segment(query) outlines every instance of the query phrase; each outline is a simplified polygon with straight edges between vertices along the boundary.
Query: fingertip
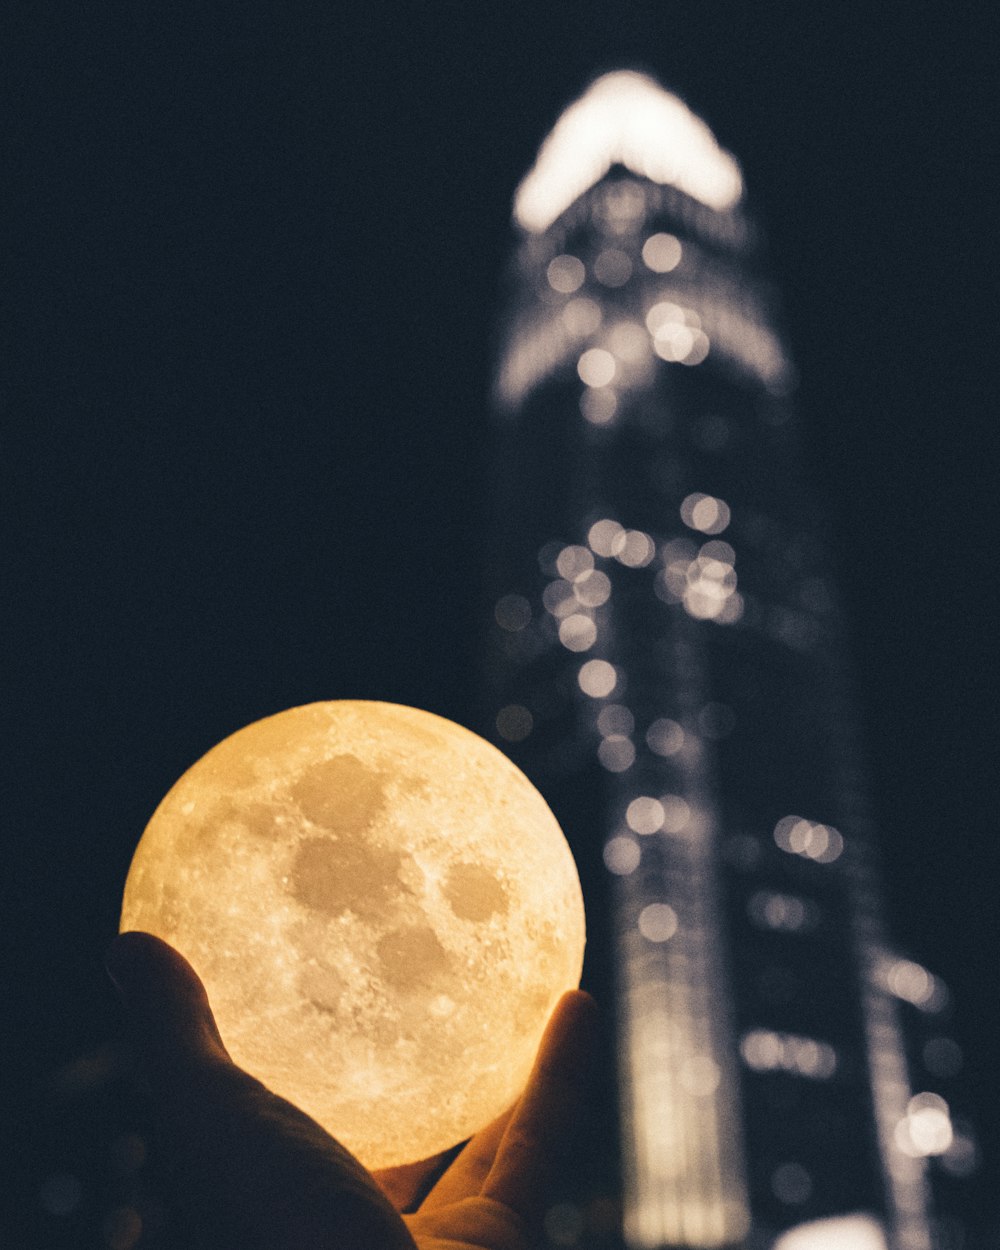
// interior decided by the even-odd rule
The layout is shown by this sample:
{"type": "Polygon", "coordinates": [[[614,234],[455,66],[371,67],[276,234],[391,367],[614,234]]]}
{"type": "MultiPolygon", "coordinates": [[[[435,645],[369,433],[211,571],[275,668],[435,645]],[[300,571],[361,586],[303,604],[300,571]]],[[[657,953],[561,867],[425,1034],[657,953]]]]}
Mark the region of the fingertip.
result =
{"type": "Polygon", "coordinates": [[[205,988],[196,971],[183,955],[164,940],[150,933],[136,930],[119,934],[111,943],[105,955],[105,967],[122,998],[133,1032],[144,1041],[147,1050],[159,1052],[165,1043],[204,1057],[228,1057],[214,1018],[205,988]]]}
{"type": "Polygon", "coordinates": [[[558,1002],[547,1027],[540,1049],[540,1062],[547,1065],[555,1061],[567,1076],[583,1077],[588,1069],[596,1042],[599,1023],[599,1008],[592,996],[585,991],[577,989],[566,992],[558,1002]]]}
{"type": "Polygon", "coordinates": [[[127,997],[131,993],[152,964],[163,960],[163,951],[172,951],[170,947],[160,939],[147,932],[132,930],[118,934],[107,948],[104,958],[105,969],[112,981],[122,994],[127,997]]]}

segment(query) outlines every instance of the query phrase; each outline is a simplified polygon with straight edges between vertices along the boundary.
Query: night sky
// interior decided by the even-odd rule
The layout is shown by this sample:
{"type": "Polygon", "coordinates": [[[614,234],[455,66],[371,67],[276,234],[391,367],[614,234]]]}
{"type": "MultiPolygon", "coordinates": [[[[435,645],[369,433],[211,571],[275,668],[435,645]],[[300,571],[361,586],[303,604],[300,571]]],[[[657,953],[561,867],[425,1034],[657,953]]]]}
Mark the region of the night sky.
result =
{"type": "MultiPolygon", "coordinates": [[[[891,927],[901,947],[948,981],[988,1173],[1000,1157],[997,870],[996,485],[996,231],[992,62],[985,23],[951,5],[675,3],[466,3],[261,6],[252,0],[226,14],[190,4],[21,6],[23,48],[13,80],[15,143],[3,178],[16,213],[10,329],[2,380],[6,741],[4,920],[14,985],[0,1026],[6,1075],[22,1090],[119,1032],[119,1015],[101,968],[132,850],[155,804],[184,768],[222,737],[257,717],[318,698],[363,697],[415,704],[475,726],[488,465],[484,445],[501,268],[511,244],[510,195],[559,112],[595,73],[625,64],[652,72],[689,102],[743,164],[752,209],[764,227],[801,383],[798,398],[818,505],[832,518],[886,862],[891,927]]],[[[995,1220],[986,1184],[978,1206],[995,1220]]]]}

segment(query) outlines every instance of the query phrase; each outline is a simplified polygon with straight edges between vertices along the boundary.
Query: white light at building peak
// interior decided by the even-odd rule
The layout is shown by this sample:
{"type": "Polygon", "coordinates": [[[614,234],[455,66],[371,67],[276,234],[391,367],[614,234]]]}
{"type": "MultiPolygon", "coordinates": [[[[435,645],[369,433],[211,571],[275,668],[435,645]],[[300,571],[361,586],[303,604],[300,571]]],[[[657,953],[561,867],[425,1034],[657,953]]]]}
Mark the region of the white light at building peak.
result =
{"type": "Polygon", "coordinates": [[[616,71],[597,78],[584,94],[566,109],[542,145],[535,164],[517,190],[514,203],[514,219],[526,232],[540,233],[616,164],[661,185],[672,185],[716,211],[731,210],[743,196],[741,170],[732,156],[720,148],[707,125],[690,111],[683,102],[646,75],[633,71],[616,71]]]}

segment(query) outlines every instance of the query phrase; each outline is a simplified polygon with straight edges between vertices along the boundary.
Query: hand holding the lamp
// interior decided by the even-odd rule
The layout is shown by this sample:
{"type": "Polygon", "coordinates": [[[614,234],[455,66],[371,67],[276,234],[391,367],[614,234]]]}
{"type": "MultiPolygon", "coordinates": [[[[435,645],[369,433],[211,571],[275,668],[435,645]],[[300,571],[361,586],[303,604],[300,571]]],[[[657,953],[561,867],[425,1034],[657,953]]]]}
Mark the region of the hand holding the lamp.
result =
{"type": "Polygon", "coordinates": [[[147,934],[130,933],[118,938],[108,954],[108,968],[123,998],[139,1062],[150,1083],[162,1130],[162,1151],[177,1216],[192,1247],[291,1250],[527,1250],[531,1229],[540,1212],[552,1170],[569,1149],[595,1040],[595,1005],[580,990],[565,994],[548,1024],[528,1086],[515,1105],[472,1139],[435,1184],[415,1213],[402,1216],[396,1211],[423,1189],[435,1161],[373,1175],[312,1119],[233,1064],[219,1036],[204,987],[186,960],[169,945],[147,934]]]}

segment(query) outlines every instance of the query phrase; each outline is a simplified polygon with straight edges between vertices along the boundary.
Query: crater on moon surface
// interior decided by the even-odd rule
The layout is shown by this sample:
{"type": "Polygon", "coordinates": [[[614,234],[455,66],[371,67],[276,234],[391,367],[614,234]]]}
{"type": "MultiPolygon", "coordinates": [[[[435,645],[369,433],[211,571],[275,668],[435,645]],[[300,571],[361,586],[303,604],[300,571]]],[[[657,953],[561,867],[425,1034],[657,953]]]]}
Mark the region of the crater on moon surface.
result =
{"type": "Polygon", "coordinates": [[[475,734],[429,713],[389,704],[341,701],[295,708],[249,726],[221,742],[184,774],[160,804],[139,843],[126,884],[121,926],[158,933],[186,954],[204,980],[226,1045],[236,1062],[309,1113],[371,1168],[426,1158],[468,1136],[509,1106],[524,1084],[548,1016],[561,993],[579,983],[585,925],[579,883],[566,840],[541,796],[507,758],[475,734]]]}

